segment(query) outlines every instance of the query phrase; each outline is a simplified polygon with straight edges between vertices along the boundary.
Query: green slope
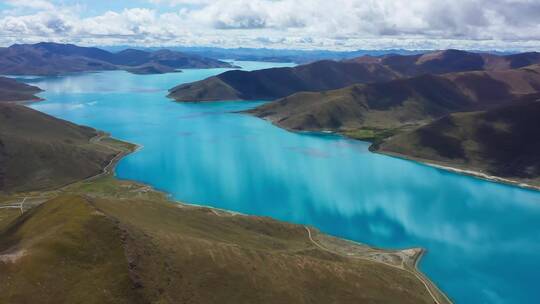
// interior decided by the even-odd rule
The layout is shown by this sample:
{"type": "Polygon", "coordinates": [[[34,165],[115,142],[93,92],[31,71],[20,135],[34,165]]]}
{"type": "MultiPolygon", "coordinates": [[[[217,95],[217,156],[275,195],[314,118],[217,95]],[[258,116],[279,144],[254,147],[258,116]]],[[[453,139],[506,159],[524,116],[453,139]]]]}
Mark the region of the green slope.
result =
{"type": "Polygon", "coordinates": [[[0,302],[7,303],[148,303],[141,300],[131,281],[122,243],[122,232],[112,220],[99,213],[81,197],[73,196],[65,196],[50,201],[26,213],[18,218],[9,226],[0,233],[0,302]]]}
{"type": "Polygon", "coordinates": [[[90,128],[78,126],[68,122],[51,117],[26,107],[12,104],[0,104],[0,192],[36,190],[61,186],[99,173],[118,152],[90,140],[98,135],[97,131],[90,128]]]}
{"type": "Polygon", "coordinates": [[[168,202],[165,197],[148,191],[146,186],[106,179],[71,188],[56,198],[46,202],[12,221],[0,234],[0,302],[15,303],[191,303],[386,303],[398,301],[402,303],[434,303],[425,286],[414,273],[414,258],[404,260],[402,252],[383,251],[331,238],[310,228],[311,240],[306,228],[265,218],[247,216],[168,202]],[[388,265],[377,261],[377,255],[386,258],[388,265]]]}

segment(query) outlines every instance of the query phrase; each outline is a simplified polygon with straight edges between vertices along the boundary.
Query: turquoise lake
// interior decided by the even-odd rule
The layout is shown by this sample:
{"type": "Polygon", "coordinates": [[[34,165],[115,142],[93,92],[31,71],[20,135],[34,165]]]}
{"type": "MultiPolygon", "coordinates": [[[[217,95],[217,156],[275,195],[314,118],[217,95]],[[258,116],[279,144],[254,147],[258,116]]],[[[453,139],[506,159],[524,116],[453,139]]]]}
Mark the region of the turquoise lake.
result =
{"type": "MultiPolygon", "coordinates": [[[[134,75],[120,71],[78,74],[61,77],[35,77],[22,79],[47,91],[41,94],[47,101],[33,104],[33,108],[61,118],[107,131],[118,138],[142,145],[143,149],[123,159],[116,170],[118,177],[147,183],[170,194],[175,199],[189,203],[211,206],[248,214],[268,216],[295,223],[312,225],[329,234],[385,248],[423,247],[429,250],[420,264],[421,269],[457,303],[538,303],[540,295],[540,193],[451,173],[413,162],[371,153],[367,143],[345,139],[339,136],[288,132],[260,119],[235,112],[254,107],[264,102],[175,103],[165,97],[168,89],[178,84],[198,80],[225,71],[221,69],[186,70],[182,73],[159,75],[134,75]]],[[[254,69],[288,65],[274,63],[236,62],[247,69],[254,69]]]]}

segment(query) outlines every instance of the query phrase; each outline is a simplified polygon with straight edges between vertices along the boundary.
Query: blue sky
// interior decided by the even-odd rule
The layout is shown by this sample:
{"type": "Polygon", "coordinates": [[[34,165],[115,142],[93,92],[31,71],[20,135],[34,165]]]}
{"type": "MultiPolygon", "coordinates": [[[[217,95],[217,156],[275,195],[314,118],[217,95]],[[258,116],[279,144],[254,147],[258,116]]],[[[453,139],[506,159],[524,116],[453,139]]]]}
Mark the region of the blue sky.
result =
{"type": "MultiPolygon", "coordinates": [[[[167,5],[157,4],[150,1],[144,0],[95,0],[91,1],[71,0],[52,0],[48,2],[58,6],[74,6],[78,5],[85,6],[86,9],[80,15],[85,17],[99,15],[109,11],[120,11],[124,9],[137,8],[141,8],[156,9],[164,11],[171,8],[167,5]]],[[[13,8],[15,6],[3,1],[0,4],[0,9],[4,10],[13,8]]],[[[27,12],[36,11],[32,9],[27,8],[27,12]]]]}
{"type": "Polygon", "coordinates": [[[202,46],[287,48],[300,49],[333,49],[337,50],[401,48],[410,49],[437,49],[450,48],[498,50],[540,50],[540,0],[530,0],[321,0],[95,0],[91,1],[73,0],[0,0],[0,46],[15,43],[45,41],[69,42],[87,45],[120,45],[172,46],[177,45],[202,46]]]}

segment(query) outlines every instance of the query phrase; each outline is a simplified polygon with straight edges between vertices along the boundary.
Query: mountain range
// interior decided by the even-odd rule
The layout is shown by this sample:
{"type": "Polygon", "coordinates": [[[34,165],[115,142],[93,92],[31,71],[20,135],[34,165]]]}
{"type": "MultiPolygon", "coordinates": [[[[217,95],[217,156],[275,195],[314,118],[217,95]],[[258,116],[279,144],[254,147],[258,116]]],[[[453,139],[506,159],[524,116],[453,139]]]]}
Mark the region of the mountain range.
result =
{"type": "MultiPolygon", "coordinates": [[[[426,51],[414,50],[396,49],[374,50],[338,51],[324,50],[305,50],[285,49],[263,48],[247,48],[243,47],[235,48],[203,47],[191,46],[175,46],[170,48],[171,50],[178,51],[188,54],[192,54],[217,59],[225,59],[239,61],[283,62],[294,62],[299,64],[303,64],[323,60],[342,60],[360,57],[365,55],[380,56],[388,54],[419,54],[426,51]]],[[[105,47],[107,50],[115,52],[130,48],[129,46],[113,46],[105,47]]],[[[151,51],[159,49],[154,47],[138,47],[138,49],[151,51]]]]}
{"type": "Polygon", "coordinates": [[[470,111],[489,108],[494,105],[503,104],[519,96],[540,91],[540,64],[523,68],[510,70],[464,72],[439,75],[425,74],[417,77],[396,79],[391,81],[366,84],[359,84],[335,90],[319,92],[301,92],[261,106],[248,112],[260,117],[267,119],[284,128],[298,130],[327,130],[343,132],[359,129],[370,129],[374,130],[393,129],[413,124],[421,124],[454,112],[470,111]]]}
{"type": "Polygon", "coordinates": [[[371,56],[364,56],[349,60],[350,61],[360,63],[376,63],[387,67],[403,76],[417,76],[423,74],[443,74],[447,73],[484,70],[488,71],[520,68],[530,65],[540,63],[540,53],[534,52],[523,53],[507,55],[498,55],[487,53],[477,53],[451,49],[441,51],[429,52],[421,54],[405,55],[394,54],[375,57],[371,56]]]}
{"type": "Polygon", "coordinates": [[[181,85],[170,90],[169,97],[179,101],[247,100],[274,99],[301,91],[316,91],[333,89],[356,83],[382,81],[398,78],[397,74],[381,65],[373,64],[359,64],[352,62],[338,62],[327,60],[291,68],[274,68],[247,72],[238,70],[229,71],[219,75],[198,82],[181,85]]]}
{"type": "Polygon", "coordinates": [[[517,68],[540,63],[540,53],[526,53],[504,56],[489,54],[480,54],[456,50],[447,50],[416,55],[387,55],[380,57],[365,56],[345,61],[320,61],[291,68],[276,68],[249,72],[243,71],[230,71],[197,82],[180,85],[171,89],[169,97],[177,101],[247,100],[268,99],[275,99],[285,97],[292,94],[305,91],[316,92],[341,88],[354,84],[380,82],[429,74],[437,75],[446,73],[483,70],[490,71],[505,70],[511,68],[517,68]]]}
{"type": "Polygon", "coordinates": [[[0,48],[0,74],[5,75],[59,75],[70,73],[92,71],[123,70],[134,73],[145,74],[176,72],[180,69],[195,68],[233,68],[231,64],[221,61],[196,55],[192,55],[166,50],[159,50],[150,52],[132,49],[128,49],[117,53],[113,53],[94,47],[82,47],[70,44],[47,43],[43,42],[35,44],[16,44],[6,48],[0,48]]]}

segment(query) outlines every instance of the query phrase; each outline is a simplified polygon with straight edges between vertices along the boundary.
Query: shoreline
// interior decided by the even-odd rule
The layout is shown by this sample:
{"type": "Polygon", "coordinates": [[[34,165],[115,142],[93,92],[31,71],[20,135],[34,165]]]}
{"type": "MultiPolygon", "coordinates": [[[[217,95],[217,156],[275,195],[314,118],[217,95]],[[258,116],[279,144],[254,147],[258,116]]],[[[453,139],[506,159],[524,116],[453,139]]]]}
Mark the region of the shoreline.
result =
{"type": "Polygon", "coordinates": [[[429,287],[427,288],[430,288],[434,290],[434,291],[442,300],[443,301],[447,303],[453,303],[453,302],[446,293],[441,290],[434,282],[419,269],[419,264],[423,257],[427,252],[427,250],[422,248],[421,248],[419,253],[416,258],[414,262],[413,268],[415,272],[419,277],[420,275],[421,280],[425,280],[425,282],[429,287]]]}
{"type": "MultiPolygon", "coordinates": [[[[82,183],[90,182],[99,178],[109,176],[117,179],[115,169],[119,162],[125,157],[140,150],[143,146],[125,141],[112,137],[109,133],[95,129],[98,134],[89,140],[90,143],[98,144],[109,148],[118,152],[98,174],[88,177],[78,181],[72,182],[50,190],[51,192],[62,191],[72,186],[82,183]],[[107,139],[132,146],[125,149],[120,149],[109,144],[101,142],[105,139],[107,139]]],[[[385,249],[343,238],[334,236],[321,232],[324,235],[338,239],[346,243],[356,246],[366,246],[370,248],[383,251],[388,253],[401,251],[414,250],[419,252],[413,257],[413,262],[409,269],[390,265],[384,262],[378,262],[380,263],[406,271],[410,271],[422,284],[426,286],[428,293],[432,296],[435,303],[440,304],[441,297],[445,303],[452,303],[446,295],[419,269],[418,265],[426,250],[422,248],[385,249]]],[[[227,215],[232,216],[259,217],[266,217],[264,216],[251,215],[201,204],[183,202],[174,199],[169,193],[156,189],[151,185],[141,182],[126,179],[127,182],[143,185],[152,191],[164,195],[170,203],[174,204],[181,208],[200,208],[209,210],[217,216],[227,215]]],[[[43,101],[43,98],[38,100],[31,100],[16,102],[22,105],[26,106],[35,102],[43,101]]],[[[305,225],[284,221],[270,217],[267,218],[280,222],[306,227],[305,225]]],[[[339,134],[332,132],[323,132],[326,134],[339,134]]],[[[35,190],[34,192],[43,192],[43,190],[35,190]]]]}
{"type": "Polygon", "coordinates": [[[478,171],[467,169],[463,169],[451,166],[450,164],[439,164],[435,162],[402,154],[393,152],[384,151],[376,150],[373,151],[369,150],[373,153],[383,155],[417,163],[423,165],[454,173],[457,174],[477,178],[482,180],[505,185],[533,191],[540,191],[540,186],[530,184],[517,180],[509,179],[491,175],[478,171]]]}
{"type": "MultiPolygon", "coordinates": [[[[388,264],[384,262],[377,262],[385,265],[410,272],[417,277],[420,282],[425,285],[428,292],[433,298],[436,304],[449,303],[453,303],[449,298],[427,275],[423,273],[419,267],[420,262],[427,250],[423,248],[421,248],[386,249],[347,239],[320,232],[324,235],[341,240],[342,242],[356,246],[366,246],[375,250],[380,250],[388,253],[393,252],[402,252],[411,250],[419,252],[414,255],[412,264],[408,270],[406,266],[402,268],[388,264]]],[[[181,208],[198,208],[210,210],[217,216],[221,216],[224,214],[231,216],[241,216],[254,218],[259,217],[265,217],[275,221],[288,223],[294,225],[303,226],[309,231],[308,226],[301,224],[276,219],[272,217],[245,214],[243,213],[202,204],[182,202],[174,199],[171,194],[154,188],[153,186],[146,183],[129,180],[124,180],[126,181],[146,186],[152,191],[163,194],[169,202],[177,205],[181,208]]],[[[86,180],[80,181],[82,182],[108,175],[116,178],[115,169],[119,161],[124,157],[132,153],[139,151],[143,146],[123,141],[112,137],[107,133],[103,133],[104,138],[108,138],[133,145],[135,147],[130,151],[120,152],[110,163],[110,170],[107,172],[103,172],[86,180]]],[[[311,240],[311,233],[309,237],[311,240]]],[[[334,253],[340,255],[342,254],[334,253]]]]}
{"type": "Polygon", "coordinates": [[[255,115],[247,110],[239,113],[247,114],[269,122],[273,125],[279,128],[290,132],[297,133],[313,132],[327,135],[331,134],[352,140],[365,142],[371,144],[368,150],[373,153],[415,162],[419,164],[447,171],[457,174],[476,178],[492,182],[506,185],[528,190],[536,191],[540,191],[540,185],[535,185],[520,181],[487,174],[480,171],[459,168],[455,167],[450,164],[439,164],[433,161],[414,157],[403,154],[383,151],[373,149],[374,143],[369,141],[361,140],[349,137],[339,132],[332,130],[298,130],[281,126],[274,120],[255,115]]]}

